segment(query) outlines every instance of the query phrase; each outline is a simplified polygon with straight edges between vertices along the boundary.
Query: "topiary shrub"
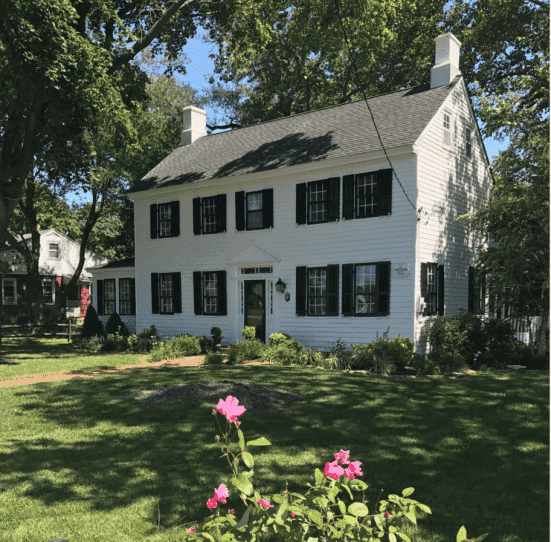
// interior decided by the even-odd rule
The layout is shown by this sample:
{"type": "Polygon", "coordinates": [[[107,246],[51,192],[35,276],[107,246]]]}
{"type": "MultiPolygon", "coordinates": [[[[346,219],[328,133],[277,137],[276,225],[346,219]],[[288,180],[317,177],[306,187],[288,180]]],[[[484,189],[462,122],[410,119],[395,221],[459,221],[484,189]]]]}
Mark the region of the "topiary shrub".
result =
{"type": "Polygon", "coordinates": [[[111,334],[114,335],[117,333],[122,336],[126,337],[130,334],[126,326],[122,321],[120,317],[115,310],[110,316],[106,324],[104,332],[106,336],[111,334]]]}
{"type": "Polygon", "coordinates": [[[250,340],[255,339],[256,335],[256,328],[253,326],[246,326],[242,331],[242,335],[245,340],[250,340]]]}
{"type": "Polygon", "coordinates": [[[93,337],[99,336],[103,336],[103,325],[99,318],[95,309],[93,305],[89,305],[81,330],[80,337],[82,339],[89,339],[93,337]]]}
{"type": "Polygon", "coordinates": [[[143,339],[153,339],[158,337],[158,334],[156,329],[154,325],[152,325],[144,328],[139,332],[138,337],[138,338],[143,339]]]}
{"type": "Polygon", "coordinates": [[[219,365],[223,363],[223,358],[225,357],[221,354],[209,353],[205,356],[205,364],[208,365],[219,365]]]}
{"type": "Polygon", "coordinates": [[[213,340],[206,337],[206,336],[198,337],[200,345],[202,354],[207,354],[212,351],[213,347],[213,340]]]}

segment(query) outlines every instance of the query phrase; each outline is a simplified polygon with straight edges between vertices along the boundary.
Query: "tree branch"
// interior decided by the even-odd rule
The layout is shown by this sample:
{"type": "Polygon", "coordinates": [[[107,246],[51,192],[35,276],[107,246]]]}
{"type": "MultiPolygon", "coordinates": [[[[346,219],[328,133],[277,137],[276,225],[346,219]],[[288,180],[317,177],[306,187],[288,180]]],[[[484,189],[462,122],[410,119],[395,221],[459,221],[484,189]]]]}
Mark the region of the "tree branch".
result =
{"type": "Polygon", "coordinates": [[[123,54],[115,60],[111,68],[107,71],[108,75],[111,75],[134,58],[137,54],[150,45],[153,40],[158,36],[174,14],[178,10],[192,2],[194,0],[176,0],[171,7],[167,9],[163,15],[159,19],[151,28],[144,38],[136,42],[131,49],[131,50],[123,54]]]}
{"type": "Polygon", "coordinates": [[[234,123],[232,120],[229,124],[223,125],[210,125],[208,124],[206,125],[209,130],[213,130],[233,128],[240,128],[243,126],[240,124],[234,123]]]}

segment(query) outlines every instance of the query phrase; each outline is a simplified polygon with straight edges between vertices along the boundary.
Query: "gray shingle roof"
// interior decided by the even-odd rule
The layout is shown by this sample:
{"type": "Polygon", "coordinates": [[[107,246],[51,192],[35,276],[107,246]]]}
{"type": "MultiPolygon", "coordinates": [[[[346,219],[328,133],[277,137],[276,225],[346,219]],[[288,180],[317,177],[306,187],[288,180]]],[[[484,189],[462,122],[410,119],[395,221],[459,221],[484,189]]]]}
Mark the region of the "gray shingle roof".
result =
{"type": "MultiPolygon", "coordinates": [[[[381,148],[368,108],[363,100],[348,103],[208,136],[202,137],[190,145],[178,147],[143,178],[128,192],[137,192],[159,187],[199,182],[213,179],[247,174],[373,151],[381,148]]],[[[450,85],[430,89],[429,84],[377,96],[368,100],[385,148],[389,148],[413,144],[462,76],[457,76],[450,85]]]]}
{"type": "Polygon", "coordinates": [[[110,262],[101,266],[98,266],[94,268],[96,269],[120,268],[127,267],[134,267],[135,265],[135,258],[128,258],[126,259],[110,262]]]}

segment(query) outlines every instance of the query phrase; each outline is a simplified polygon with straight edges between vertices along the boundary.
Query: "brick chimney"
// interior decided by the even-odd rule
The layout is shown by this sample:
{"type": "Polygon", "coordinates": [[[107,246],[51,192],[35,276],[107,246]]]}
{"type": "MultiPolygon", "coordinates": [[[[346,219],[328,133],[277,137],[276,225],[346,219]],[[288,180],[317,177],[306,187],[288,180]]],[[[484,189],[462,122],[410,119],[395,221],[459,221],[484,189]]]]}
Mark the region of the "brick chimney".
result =
{"type": "Polygon", "coordinates": [[[454,79],[456,75],[460,74],[459,65],[459,55],[461,43],[453,34],[447,33],[436,38],[436,55],[435,64],[431,71],[431,88],[447,85],[454,79]]]}
{"type": "Polygon", "coordinates": [[[181,136],[181,145],[189,145],[200,138],[207,135],[206,130],[206,111],[202,109],[192,106],[186,106],[183,111],[183,128],[181,136]]]}

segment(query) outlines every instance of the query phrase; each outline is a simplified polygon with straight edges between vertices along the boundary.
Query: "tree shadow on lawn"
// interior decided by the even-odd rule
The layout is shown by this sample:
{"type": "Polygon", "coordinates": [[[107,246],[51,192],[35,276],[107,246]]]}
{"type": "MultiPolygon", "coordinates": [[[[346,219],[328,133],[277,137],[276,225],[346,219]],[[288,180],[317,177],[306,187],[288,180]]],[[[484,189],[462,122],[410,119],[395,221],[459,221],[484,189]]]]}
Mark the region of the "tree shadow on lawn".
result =
{"type": "MultiPolygon", "coordinates": [[[[45,505],[78,500],[90,501],[92,509],[112,511],[146,497],[160,497],[161,525],[167,527],[183,517],[187,522],[211,515],[205,504],[220,483],[230,483],[231,470],[213,440],[219,430],[208,404],[177,408],[165,402],[154,408],[142,408],[135,399],[119,399],[128,389],[148,385],[161,386],[207,381],[244,380],[306,395],[308,400],[287,410],[257,411],[250,409],[241,418],[246,441],[263,435],[273,443],[271,447],[252,449],[256,461],[253,483],[265,495],[282,491],[289,480],[289,489],[304,493],[315,468],[322,469],[339,449],[350,450],[351,460],[362,461],[363,479],[370,487],[366,495],[371,511],[383,487],[382,499],[412,485],[416,490],[412,498],[429,506],[434,513],[421,521],[421,527],[436,540],[452,540],[462,524],[472,536],[489,532],[495,541],[517,534],[520,542],[540,539],[547,527],[542,522],[548,502],[546,466],[548,471],[548,380],[527,375],[475,377],[456,380],[393,380],[330,372],[323,373],[291,368],[235,366],[200,369],[163,367],[152,371],[131,370],[107,377],[35,385],[15,393],[21,400],[20,417],[31,411],[53,425],[34,440],[11,441],[12,452],[0,455],[0,469],[13,485],[30,484],[25,494],[45,505]],[[47,435],[60,427],[83,431],[81,439],[68,444],[47,435]],[[58,484],[35,476],[41,470],[57,472],[69,468],[72,476],[58,484]],[[84,498],[72,488],[77,485],[89,487],[89,495],[84,498]],[[522,449],[522,443],[534,443],[534,450],[522,449]],[[96,424],[103,424],[94,435],[96,424]]],[[[241,510],[237,497],[226,507],[241,510]]],[[[151,511],[151,525],[157,525],[157,510],[151,511]]]]}
{"type": "MultiPolygon", "coordinates": [[[[74,357],[76,350],[74,346],[66,341],[59,343],[46,343],[42,340],[31,338],[24,338],[17,341],[10,339],[6,340],[3,338],[0,348],[0,357],[5,357],[10,359],[14,356],[19,360],[29,359],[52,358],[74,357]],[[27,354],[30,357],[22,357],[27,354]]],[[[92,354],[90,353],[82,352],[82,355],[92,354]]]]}

